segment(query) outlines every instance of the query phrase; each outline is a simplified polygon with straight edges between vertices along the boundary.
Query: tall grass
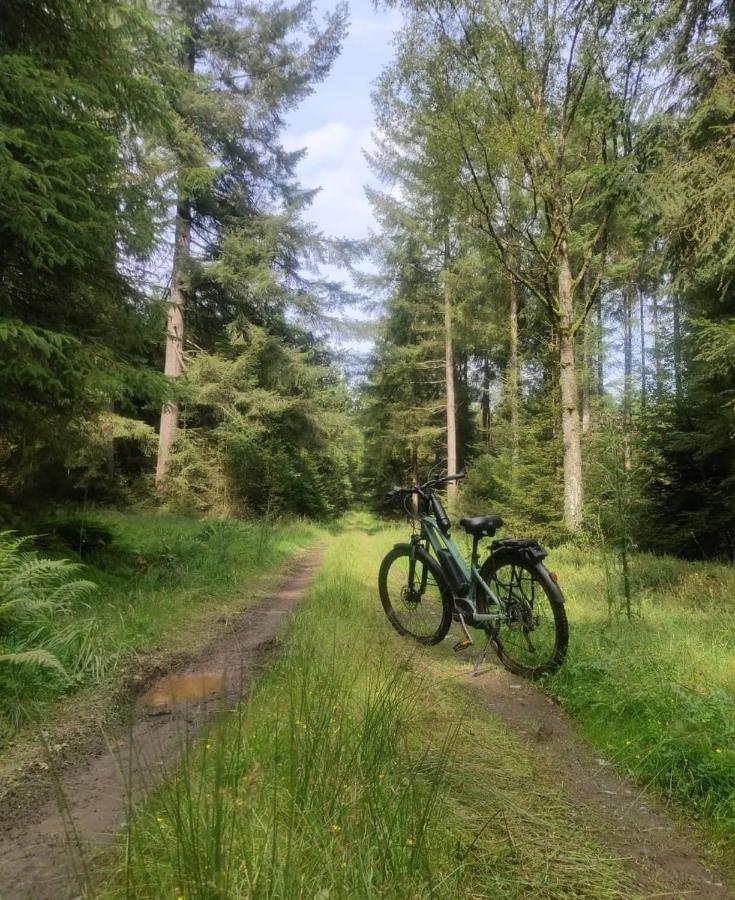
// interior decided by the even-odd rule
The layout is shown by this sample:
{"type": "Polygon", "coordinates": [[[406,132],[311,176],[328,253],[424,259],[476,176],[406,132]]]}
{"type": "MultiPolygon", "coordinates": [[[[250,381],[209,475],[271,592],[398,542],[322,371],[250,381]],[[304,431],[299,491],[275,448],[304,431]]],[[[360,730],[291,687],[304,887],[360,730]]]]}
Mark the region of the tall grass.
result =
{"type": "Polygon", "coordinates": [[[634,895],[617,865],[596,848],[545,772],[538,770],[524,749],[454,685],[437,679],[423,652],[393,634],[378,604],[373,580],[385,540],[350,532],[336,539],[318,579],[285,630],[280,654],[235,713],[224,715],[199,743],[188,748],[178,770],[149,805],[133,816],[122,858],[101,896],[147,898],[385,897],[609,898],[634,895]]]}
{"type": "Polygon", "coordinates": [[[292,552],[314,541],[319,529],[302,521],[283,522],[203,521],[165,515],[96,512],[92,517],[62,516],[52,522],[40,543],[46,556],[30,552],[30,546],[7,537],[0,544],[0,747],[24,723],[43,714],[50,700],[111,678],[141,655],[153,653],[160,644],[185,653],[189,644],[195,647],[212,629],[215,619],[229,616],[258,598],[258,579],[275,571],[292,552]],[[89,540],[90,534],[100,537],[96,542],[89,540]]]}
{"type": "Polygon", "coordinates": [[[630,622],[610,617],[605,599],[605,572],[600,557],[568,547],[555,550],[551,558],[566,595],[571,623],[571,642],[568,660],[548,686],[581,723],[586,734],[616,763],[645,785],[652,785],[680,804],[686,815],[706,820],[726,842],[735,847],[735,570],[729,566],[642,555],[632,557],[631,574],[633,590],[641,602],[639,616],[630,622]]]}

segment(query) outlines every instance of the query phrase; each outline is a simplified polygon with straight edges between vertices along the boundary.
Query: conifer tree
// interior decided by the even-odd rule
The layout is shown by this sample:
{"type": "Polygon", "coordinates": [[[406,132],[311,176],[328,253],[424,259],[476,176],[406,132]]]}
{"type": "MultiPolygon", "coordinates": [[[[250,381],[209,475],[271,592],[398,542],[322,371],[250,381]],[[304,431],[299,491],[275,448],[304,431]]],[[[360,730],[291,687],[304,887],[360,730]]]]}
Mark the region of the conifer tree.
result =
{"type": "MultiPolygon", "coordinates": [[[[180,122],[180,136],[175,145],[171,203],[175,210],[173,248],[166,341],[166,375],[176,379],[183,369],[185,324],[198,346],[211,346],[225,325],[239,315],[260,324],[280,318],[287,303],[295,304],[300,293],[285,291],[287,280],[297,278],[298,256],[309,239],[304,231],[299,237],[296,220],[308,197],[294,182],[294,167],[300,154],[285,152],[280,143],[284,115],[325,77],[340,47],[345,21],[345,8],[339,6],[318,29],[309,2],[259,7],[237,2],[224,7],[209,0],[170,0],[168,8],[180,32],[179,64],[186,82],[176,99],[175,110],[180,122]],[[277,267],[284,273],[279,281],[277,267]]],[[[174,399],[162,409],[156,482],[162,490],[178,421],[178,402],[174,399]]]]}

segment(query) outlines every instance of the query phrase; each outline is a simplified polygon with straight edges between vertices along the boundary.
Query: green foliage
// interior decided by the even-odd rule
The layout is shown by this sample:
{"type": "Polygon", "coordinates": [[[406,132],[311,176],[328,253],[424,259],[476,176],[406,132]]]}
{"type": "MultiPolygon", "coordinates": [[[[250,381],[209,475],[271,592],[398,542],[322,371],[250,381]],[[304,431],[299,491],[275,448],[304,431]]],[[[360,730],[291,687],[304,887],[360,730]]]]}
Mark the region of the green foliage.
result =
{"type": "Polygon", "coordinates": [[[0,742],[2,738],[5,723],[15,726],[27,715],[44,683],[62,686],[70,674],[78,672],[83,663],[85,629],[67,618],[72,609],[84,607],[96,587],[93,582],[76,578],[80,567],[66,560],[53,560],[41,558],[27,549],[28,540],[5,532],[0,534],[0,742]]]}
{"type": "Polygon", "coordinates": [[[512,458],[508,432],[510,423],[501,411],[490,422],[491,447],[489,452],[478,452],[469,466],[466,480],[462,483],[460,495],[461,513],[469,515],[496,513],[504,518],[503,534],[510,536],[531,536],[553,546],[567,539],[569,534],[561,519],[559,497],[561,490],[558,467],[559,453],[559,437],[545,412],[525,413],[521,423],[517,459],[512,458]]]}
{"type": "Polygon", "coordinates": [[[188,747],[179,766],[154,799],[132,821],[125,846],[99,896],[122,897],[132,889],[139,898],[175,895],[263,898],[301,893],[310,897],[467,897],[611,898],[629,896],[627,880],[609,855],[589,841],[580,822],[573,821],[547,773],[534,764],[524,746],[464,693],[443,667],[448,649],[418,658],[389,628],[374,597],[374,574],[380,558],[397,535],[367,523],[376,536],[368,540],[351,516],[348,533],[338,535],[311,589],[288,623],[282,652],[254,683],[248,699],[188,747]]]}
{"type": "Polygon", "coordinates": [[[167,491],[172,505],[209,512],[248,510],[264,513],[288,512],[320,517],[340,514],[351,501],[359,463],[360,438],[351,418],[351,403],[337,370],[320,362],[316,350],[301,350],[253,325],[241,331],[231,328],[229,347],[217,354],[201,353],[192,358],[186,376],[185,426],[173,454],[167,491]]]}
{"type": "Polygon", "coordinates": [[[157,191],[137,161],[134,150],[148,135],[165,133],[169,120],[165,100],[166,41],[152,16],[141,7],[121,0],[14,2],[5,5],[0,47],[0,290],[0,421],[0,491],[15,503],[42,498],[64,484],[69,455],[79,448],[78,426],[114,404],[161,403],[161,381],[144,369],[148,318],[139,295],[117,266],[118,255],[150,250],[151,222],[157,191]]]}
{"type": "Polygon", "coordinates": [[[707,563],[693,563],[645,554],[630,556],[632,591],[640,600],[642,618],[610,624],[605,604],[604,569],[601,558],[588,549],[557,548],[553,563],[567,597],[575,648],[549,687],[580,722],[583,729],[610,761],[630,772],[641,783],[652,786],[680,804],[687,813],[713,826],[717,835],[731,846],[735,833],[734,731],[735,707],[732,692],[735,621],[731,599],[735,581],[732,567],[707,563]]]}
{"type": "Polygon", "coordinates": [[[58,512],[47,524],[41,539],[45,554],[85,558],[84,579],[79,579],[80,563],[39,555],[26,548],[30,539],[2,535],[0,548],[0,747],[24,724],[49,714],[48,702],[85,687],[112,683],[129,672],[138,673],[141,656],[165,645],[172,658],[195,647],[213,633],[211,623],[220,615],[236,615],[246,604],[257,599],[258,580],[274,571],[290,553],[316,537],[316,529],[303,522],[245,522],[233,520],[199,521],[167,515],[58,512]],[[242,585],[250,584],[247,600],[242,599],[242,585]]]}

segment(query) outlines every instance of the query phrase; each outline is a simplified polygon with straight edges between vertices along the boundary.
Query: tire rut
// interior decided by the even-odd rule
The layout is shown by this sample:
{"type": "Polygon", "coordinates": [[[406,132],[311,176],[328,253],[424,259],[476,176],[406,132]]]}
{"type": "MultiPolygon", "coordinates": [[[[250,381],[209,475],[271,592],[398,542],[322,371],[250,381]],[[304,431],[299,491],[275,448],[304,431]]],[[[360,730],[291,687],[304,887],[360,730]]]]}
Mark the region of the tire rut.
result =
{"type": "Polygon", "coordinates": [[[579,809],[599,843],[625,862],[643,897],[730,899],[735,898],[735,889],[713,870],[699,846],[700,838],[683,823],[674,820],[661,801],[633,782],[617,774],[611,765],[577,735],[572,720],[549,696],[532,684],[519,679],[494,662],[481,670],[478,677],[462,676],[466,687],[494,714],[520,736],[532,755],[549,769],[574,807],[579,809]]]}
{"type": "Polygon", "coordinates": [[[274,652],[276,631],[295,604],[300,600],[322,562],[323,546],[292,558],[288,566],[292,573],[262,602],[246,610],[231,631],[179,671],[178,676],[167,675],[157,681],[137,703],[130,705],[128,730],[108,740],[106,751],[89,755],[62,772],[49,773],[43,799],[19,821],[14,819],[0,826],[0,894],[4,900],[52,900],[79,895],[79,885],[86,883],[89,856],[109,843],[125,825],[125,818],[130,801],[139,802],[161,783],[167,771],[177,763],[182,747],[217,713],[236,702],[246,692],[253,677],[274,652]],[[189,685],[183,697],[171,688],[172,683],[189,685]]]}

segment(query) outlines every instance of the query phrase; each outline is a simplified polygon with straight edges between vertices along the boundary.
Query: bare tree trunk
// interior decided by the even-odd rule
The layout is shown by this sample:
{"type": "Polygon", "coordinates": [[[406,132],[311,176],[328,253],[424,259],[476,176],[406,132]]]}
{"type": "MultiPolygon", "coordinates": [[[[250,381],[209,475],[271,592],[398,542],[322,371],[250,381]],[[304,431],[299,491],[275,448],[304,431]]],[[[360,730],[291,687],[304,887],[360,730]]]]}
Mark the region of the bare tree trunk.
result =
{"type": "MultiPolygon", "coordinates": [[[[183,370],[184,315],[186,284],[191,254],[191,205],[180,193],[177,199],[171,281],[166,330],[166,344],[164,374],[171,379],[179,376],[183,370]]],[[[159,442],[155,481],[158,493],[164,492],[171,451],[178,431],[179,407],[175,401],[164,405],[161,415],[159,434],[159,442]]],[[[188,73],[194,73],[196,62],[196,47],[194,37],[194,20],[193,13],[187,23],[189,31],[182,48],[181,66],[188,73]]]]}
{"type": "Polygon", "coordinates": [[[624,337],[624,381],[623,404],[623,432],[624,466],[627,471],[631,468],[631,458],[630,437],[632,414],[632,285],[628,279],[623,288],[623,315],[624,337]]]}
{"type": "Polygon", "coordinates": [[[481,399],[481,428],[485,445],[489,446],[490,414],[490,364],[488,355],[485,353],[483,364],[483,383],[481,399]]]}
{"type": "Polygon", "coordinates": [[[517,282],[511,274],[509,289],[509,357],[507,381],[511,431],[511,479],[514,484],[517,473],[519,453],[519,386],[520,382],[518,341],[518,299],[517,282]]]}
{"type": "Polygon", "coordinates": [[[673,347],[674,367],[675,389],[675,396],[677,403],[681,402],[682,396],[682,368],[681,345],[681,330],[680,303],[678,294],[675,291],[672,298],[673,304],[673,347]]]}
{"type": "Polygon", "coordinates": [[[658,297],[654,291],[652,308],[653,314],[653,350],[655,370],[655,385],[657,398],[660,398],[663,392],[663,375],[661,345],[660,327],[658,297]]]}
{"type": "Polygon", "coordinates": [[[645,410],[647,402],[647,386],[645,324],[645,319],[644,296],[643,292],[638,285],[639,307],[640,338],[641,364],[641,406],[645,410]]]}
{"type": "Polygon", "coordinates": [[[582,350],[581,356],[583,373],[582,372],[581,399],[581,429],[583,434],[588,433],[591,422],[592,356],[590,347],[591,339],[591,330],[587,322],[582,327],[582,336],[581,340],[582,350]]]}
{"type": "MultiPolygon", "coordinates": [[[[166,334],[165,375],[172,379],[178,377],[183,371],[184,310],[185,302],[185,282],[190,259],[191,243],[191,214],[188,202],[179,200],[177,208],[171,282],[166,334]]],[[[179,413],[178,403],[174,401],[164,405],[160,420],[159,443],[156,472],[156,488],[160,493],[164,490],[171,450],[177,434],[179,413]]]]}
{"type": "Polygon", "coordinates": [[[564,495],[564,522],[572,530],[580,529],[582,523],[583,495],[582,463],[579,413],[578,406],[578,389],[575,354],[575,336],[573,330],[574,315],[572,278],[567,243],[562,239],[559,249],[558,293],[560,317],[559,336],[560,385],[562,417],[564,495]]]}
{"type": "MultiPolygon", "coordinates": [[[[448,263],[449,259],[449,243],[447,238],[445,242],[445,274],[444,297],[445,351],[446,412],[447,432],[447,474],[455,474],[457,462],[456,419],[455,396],[455,381],[452,341],[451,302],[451,290],[449,279],[448,263]]],[[[457,482],[450,482],[448,486],[448,497],[450,504],[456,499],[457,491],[457,482]]]]}
{"type": "Polygon", "coordinates": [[[600,397],[604,396],[604,360],[605,356],[604,337],[604,323],[602,305],[602,296],[600,295],[597,304],[597,327],[596,331],[597,349],[596,357],[597,369],[597,395],[600,397]]]}
{"type": "MultiPolygon", "coordinates": [[[[586,434],[589,430],[591,422],[592,365],[592,351],[591,346],[592,336],[590,323],[586,321],[581,326],[581,339],[576,342],[581,345],[582,380],[580,395],[581,428],[582,434],[586,434]]],[[[589,294],[590,272],[588,269],[583,280],[584,294],[585,300],[589,294]]]]}

